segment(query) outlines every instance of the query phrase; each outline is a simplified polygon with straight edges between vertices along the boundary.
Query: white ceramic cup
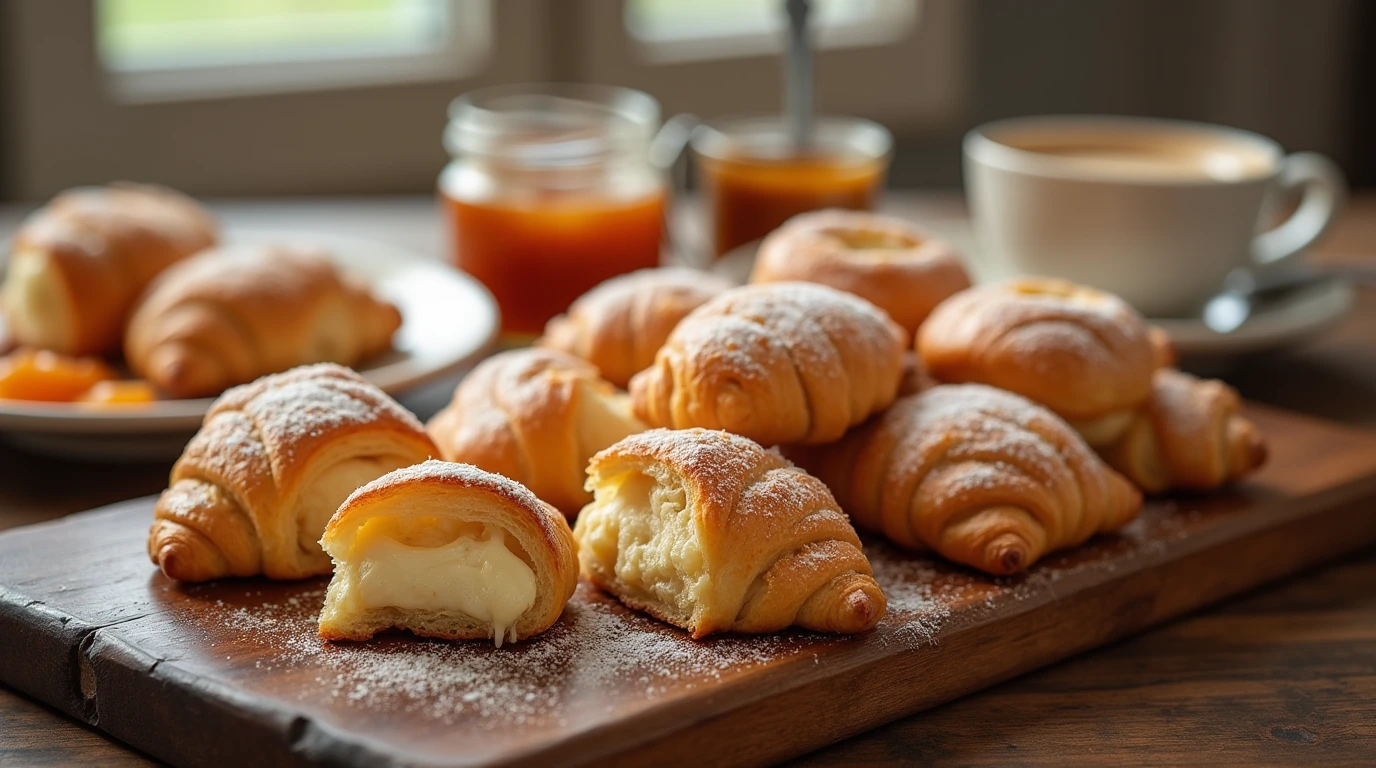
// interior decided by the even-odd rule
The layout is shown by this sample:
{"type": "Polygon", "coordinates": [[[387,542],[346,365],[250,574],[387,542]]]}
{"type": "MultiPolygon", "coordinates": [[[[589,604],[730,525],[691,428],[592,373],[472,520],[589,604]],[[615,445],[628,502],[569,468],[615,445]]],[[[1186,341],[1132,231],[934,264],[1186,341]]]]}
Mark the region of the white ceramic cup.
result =
{"type": "Polygon", "coordinates": [[[1239,267],[1262,271],[1295,261],[1329,228],[1347,196],[1341,171],[1324,156],[1306,152],[1286,156],[1278,143],[1254,133],[1220,126],[1143,118],[1092,116],[1018,118],[990,123],[972,130],[963,140],[966,188],[980,250],[974,268],[981,280],[1026,275],[1058,276],[1118,294],[1149,317],[1188,316],[1219,290],[1228,274],[1239,267]],[[1286,220],[1270,228],[1276,205],[1295,192],[1300,195],[1298,208],[1286,220]]]}

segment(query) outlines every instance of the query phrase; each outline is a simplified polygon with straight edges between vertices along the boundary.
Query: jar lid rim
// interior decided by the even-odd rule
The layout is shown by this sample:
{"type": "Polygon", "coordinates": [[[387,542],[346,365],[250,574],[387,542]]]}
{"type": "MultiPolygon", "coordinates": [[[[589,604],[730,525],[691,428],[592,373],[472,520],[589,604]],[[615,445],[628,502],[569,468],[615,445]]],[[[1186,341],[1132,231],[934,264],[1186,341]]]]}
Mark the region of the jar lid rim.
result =
{"type": "Polygon", "coordinates": [[[651,95],[628,88],[587,84],[531,83],[484,88],[464,94],[451,101],[444,142],[452,155],[469,154],[498,157],[524,164],[561,166],[587,164],[612,155],[644,149],[659,125],[659,104],[651,95]]]}

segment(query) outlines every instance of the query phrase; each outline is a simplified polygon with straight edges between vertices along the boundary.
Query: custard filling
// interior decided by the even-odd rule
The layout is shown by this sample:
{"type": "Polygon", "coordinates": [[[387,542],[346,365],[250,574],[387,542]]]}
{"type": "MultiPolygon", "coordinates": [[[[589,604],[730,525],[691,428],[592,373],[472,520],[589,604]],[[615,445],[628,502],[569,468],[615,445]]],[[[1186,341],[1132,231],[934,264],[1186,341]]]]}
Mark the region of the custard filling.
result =
{"type": "Polygon", "coordinates": [[[344,460],[326,469],[313,479],[307,492],[303,493],[298,502],[298,545],[302,550],[313,554],[322,552],[319,541],[328,523],[343,502],[357,489],[393,470],[408,465],[408,461],[402,457],[390,456],[365,456],[344,460]]]}
{"type": "Polygon", "coordinates": [[[535,604],[536,596],[536,577],[533,569],[507,546],[505,531],[484,525],[474,535],[461,535],[439,546],[422,546],[403,542],[384,534],[361,539],[355,546],[358,579],[356,595],[362,607],[369,609],[392,608],[462,614],[492,625],[492,638],[498,648],[504,640],[517,641],[514,622],[535,604]]]}

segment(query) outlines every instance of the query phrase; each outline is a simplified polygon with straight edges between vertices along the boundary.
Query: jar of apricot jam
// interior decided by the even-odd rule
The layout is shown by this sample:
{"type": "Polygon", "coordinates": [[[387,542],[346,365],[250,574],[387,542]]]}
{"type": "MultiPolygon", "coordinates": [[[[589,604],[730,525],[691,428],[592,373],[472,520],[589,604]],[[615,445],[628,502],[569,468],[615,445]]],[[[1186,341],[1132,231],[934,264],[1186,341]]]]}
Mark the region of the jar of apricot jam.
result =
{"type": "Polygon", "coordinates": [[[758,240],[796,214],[824,208],[873,209],[882,186],[892,144],[891,134],[881,125],[861,118],[823,116],[816,119],[810,145],[796,148],[783,119],[777,115],[718,119],[698,126],[692,137],[692,147],[712,236],[712,249],[718,258],[738,246],[758,240]]]}
{"type": "Polygon", "coordinates": [[[502,330],[507,341],[521,341],[541,332],[547,320],[564,310],[577,297],[606,278],[660,263],[667,192],[667,176],[649,162],[649,149],[661,118],[658,103],[645,93],[615,87],[551,84],[496,87],[468,93],[453,102],[444,141],[453,159],[440,176],[439,189],[451,237],[454,264],[482,282],[493,293],[502,311],[502,330]]]}

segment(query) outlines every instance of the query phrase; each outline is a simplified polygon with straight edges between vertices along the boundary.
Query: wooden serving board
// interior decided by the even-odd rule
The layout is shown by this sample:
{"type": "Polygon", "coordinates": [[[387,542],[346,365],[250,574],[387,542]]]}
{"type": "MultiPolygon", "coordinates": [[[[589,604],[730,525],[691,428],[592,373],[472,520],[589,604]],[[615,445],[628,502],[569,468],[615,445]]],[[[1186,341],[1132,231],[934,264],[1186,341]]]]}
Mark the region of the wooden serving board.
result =
{"type": "Polygon", "coordinates": [[[1044,561],[1023,577],[995,580],[867,540],[867,550],[890,600],[890,613],[874,632],[851,639],[795,632],[769,637],[730,637],[701,642],[626,609],[582,584],[557,625],[543,636],[498,651],[483,643],[451,644],[393,636],[372,644],[324,645],[314,635],[325,582],[277,583],[255,580],[182,587],[162,577],[146,560],[144,543],[153,501],[145,498],[0,535],[0,679],[164,760],[180,765],[332,765],[759,764],[795,755],[1121,637],[1229,595],[1376,542],[1376,436],[1275,410],[1251,407],[1273,447],[1271,463],[1253,481],[1228,494],[1154,502],[1125,531],[1044,561]]]}

